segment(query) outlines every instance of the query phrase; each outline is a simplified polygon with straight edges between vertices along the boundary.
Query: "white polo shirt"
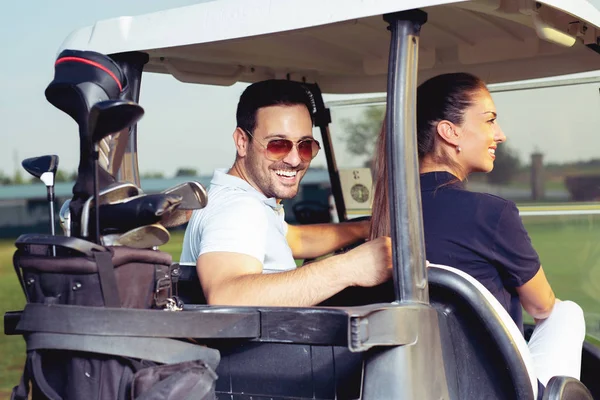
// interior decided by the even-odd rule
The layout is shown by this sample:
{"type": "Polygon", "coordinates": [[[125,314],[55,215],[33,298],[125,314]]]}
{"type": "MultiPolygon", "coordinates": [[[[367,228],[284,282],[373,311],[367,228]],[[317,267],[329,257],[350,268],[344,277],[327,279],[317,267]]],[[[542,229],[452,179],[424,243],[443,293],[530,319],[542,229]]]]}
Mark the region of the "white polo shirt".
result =
{"type": "Polygon", "coordinates": [[[195,264],[198,257],[202,254],[210,252],[229,252],[247,254],[259,260],[263,265],[263,273],[281,272],[297,268],[292,253],[286,239],[287,225],[284,219],[284,207],[273,198],[268,198],[259,192],[243,179],[230,175],[224,169],[215,171],[208,193],[208,205],[203,209],[194,211],[185,233],[180,263],[185,264],[195,264]]]}

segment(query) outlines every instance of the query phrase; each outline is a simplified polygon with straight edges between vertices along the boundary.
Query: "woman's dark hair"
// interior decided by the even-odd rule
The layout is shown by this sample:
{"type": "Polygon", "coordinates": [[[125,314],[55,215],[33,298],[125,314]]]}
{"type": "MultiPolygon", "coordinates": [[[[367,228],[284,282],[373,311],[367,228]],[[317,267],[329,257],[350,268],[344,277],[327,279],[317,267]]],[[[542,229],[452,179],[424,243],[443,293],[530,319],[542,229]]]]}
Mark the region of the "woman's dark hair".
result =
{"type": "Polygon", "coordinates": [[[417,130],[418,152],[419,160],[435,151],[435,140],[437,136],[437,124],[443,120],[447,120],[457,125],[463,124],[465,110],[473,104],[472,98],[474,93],[481,89],[486,89],[485,83],[476,76],[466,73],[450,73],[436,76],[422,83],[417,90],[417,130]]]}
{"type": "Polygon", "coordinates": [[[315,106],[312,93],[301,83],[287,80],[281,80],[273,79],[254,83],[246,88],[242,94],[238,103],[236,115],[237,126],[246,131],[252,133],[256,127],[256,116],[257,112],[260,108],[278,105],[284,105],[288,106],[297,105],[303,105],[307,107],[311,117],[312,122],[314,118],[315,106]]]}
{"type": "MultiPolygon", "coordinates": [[[[485,83],[477,77],[467,73],[453,73],[436,76],[426,81],[417,88],[417,134],[418,156],[420,161],[427,155],[432,156],[437,162],[451,166],[455,171],[461,168],[445,153],[441,152],[436,154],[437,126],[440,121],[447,120],[457,125],[463,124],[465,110],[473,104],[473,94],[482,89],[486,89],[485,83]]],[[[388,174],[387,167],[385,122],[379,136],[374,159],[375,190],[373,199],[370,238],[390,235],[388,188],[387,178],[388,174]]]]}

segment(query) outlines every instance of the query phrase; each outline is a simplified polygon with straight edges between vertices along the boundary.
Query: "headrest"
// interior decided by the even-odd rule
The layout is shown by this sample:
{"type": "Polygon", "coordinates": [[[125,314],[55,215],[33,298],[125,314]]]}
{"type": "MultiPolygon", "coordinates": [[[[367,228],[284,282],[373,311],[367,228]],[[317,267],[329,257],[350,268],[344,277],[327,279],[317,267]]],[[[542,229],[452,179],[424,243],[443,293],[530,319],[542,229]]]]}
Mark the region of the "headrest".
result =
{"type": "Polygon", "coordinates": [[[55,63],[55,73],[53,81],[47,87],[45,93],[47,100],[52,104],[69,115],[79,124],[83,118],[87,118],[89,109],[98,101],[118,98],[126,85],[126,77],[121,68],[108,56],[95,52],[90,51],[64,50],[58,57],[55,63]]]}

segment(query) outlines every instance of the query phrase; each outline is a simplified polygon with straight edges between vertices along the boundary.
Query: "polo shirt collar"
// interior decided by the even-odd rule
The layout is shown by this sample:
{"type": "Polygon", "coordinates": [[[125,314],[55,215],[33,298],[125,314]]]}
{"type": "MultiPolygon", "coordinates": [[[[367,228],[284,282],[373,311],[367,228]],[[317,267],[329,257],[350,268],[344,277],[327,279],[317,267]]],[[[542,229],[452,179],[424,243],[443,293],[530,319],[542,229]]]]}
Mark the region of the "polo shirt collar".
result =
{"type": "Polygon", "coordinates": [[[443,186],[446,187],[450,187],[460,189],[464,189],[464,185],[462,181],[451,173],[444,171],[436,171],[425,173],[420,175],[420,183],[422,191],[429,191],[436,190],[443,186]]]}
{"type": "Polygon", "coordinates": [[[211,181],[211,185],[222,186],[239,189],[251,194],[276,211],[282,210],[283,205],[277,202],[276,198],[268,198],[263,194],[258,191],[246,181],[238,177],[228,174],[228,169],[216,169],[211,181]]]}

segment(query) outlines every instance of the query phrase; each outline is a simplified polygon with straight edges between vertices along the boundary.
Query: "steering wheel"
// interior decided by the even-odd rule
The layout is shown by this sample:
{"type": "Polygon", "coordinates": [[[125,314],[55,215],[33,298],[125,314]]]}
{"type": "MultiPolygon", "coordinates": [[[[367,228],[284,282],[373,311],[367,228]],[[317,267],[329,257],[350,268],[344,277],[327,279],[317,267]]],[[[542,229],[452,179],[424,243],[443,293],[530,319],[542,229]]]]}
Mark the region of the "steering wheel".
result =
{"type": "Polygon", "coordinates": [[[305,224],[326,223],[331,222],[331,218],[329,206],[320,202],[312,200],[304,200],[306,201],[301,201],[293,205],[292,209],[298,223],[305,224]]]}

